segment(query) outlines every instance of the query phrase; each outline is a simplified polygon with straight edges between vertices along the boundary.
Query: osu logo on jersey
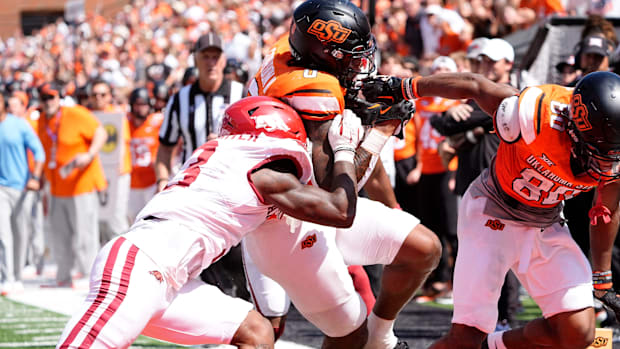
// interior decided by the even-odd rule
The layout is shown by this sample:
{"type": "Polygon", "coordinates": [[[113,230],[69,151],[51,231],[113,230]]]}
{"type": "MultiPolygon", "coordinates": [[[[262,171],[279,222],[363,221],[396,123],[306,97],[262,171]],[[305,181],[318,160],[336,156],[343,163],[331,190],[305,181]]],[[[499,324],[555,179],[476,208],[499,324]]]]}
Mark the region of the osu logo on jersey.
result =
{"type": "Polygon", "coordinates": [[[493,230],[500,230],[500,231],[504,229],[505,225],[504,223],[497,219],[491,220],[493,219],[489,219],[486,223],[485,225],[493,230]]]}
{"type": "Polygon", "coordinates": [[[326,21],[320,19],[316,19],[312,24],[308,30],[308,33],[315,35],[319,40],[328,42],[332,41],[336,43],[343,43],[351,33],[351,30],[343,27],[340,23],[334,20],[326,21]]]}
{"type": "Polygon", "coordinates": [[[317,241],[316,234],[312,234],[314,235],[307,236],[301,243],[301,248],[302,250],[306,248],[311,248],[316,242],[317,241]]]}
{"type": "Polygon", "coordinates": [[[572,100],[572,117],[578,130],[582,131],[586,131],[592,129],[592,127],[588,119],[588,111],[586,107],[583,103],[580,94],[574,94],[572,100]]]}

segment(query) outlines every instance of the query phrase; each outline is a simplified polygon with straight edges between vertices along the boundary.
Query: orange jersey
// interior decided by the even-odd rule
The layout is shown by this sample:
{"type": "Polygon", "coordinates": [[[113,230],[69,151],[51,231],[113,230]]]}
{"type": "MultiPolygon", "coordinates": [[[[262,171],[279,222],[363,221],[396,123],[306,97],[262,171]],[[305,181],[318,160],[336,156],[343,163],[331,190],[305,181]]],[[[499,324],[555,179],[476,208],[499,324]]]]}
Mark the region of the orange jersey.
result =
{"type": "Polygon", "coordinates": [[[278,40],[266,56],[260,69],[251,83],[248,93],[250,95],[263,95],[278,98],[293,107],[302,118],[312,120],[329,120],[344,110],[344,97],[345,89],[341,87],[337,78],[330,74],[320,71],[289,65],[292,58],[287,35],[278,40]]]}
{"type": "Polygon", "coordinates": [[[587,175],[577,177],[572,173],[570,162],[572,142],[566,130],[568,111],[572,90],[558,85],[543,85],[526,88],[519,96],[519,114],[520,136],[514,143],[501,142],[496,157],[494,172],[498,182],[503,191],[524,204],[537,207],[554,207],[564,199],[568,199],[584,191],[592,189],[598,182],[587,175]]]}
{"type": "Polygon", "coordinates": [[[98,189],[103,189],[106,184],[102,166],[98,155],[94,157],[90,164],[83,169],[74,168],[65,177],[61,176],[60,169],[71,162],[78,153],[87,153],[96,130],[100,125],[98,120],[88,109],[79,106],[61,107],[58,114],[49,118],[41,115],[38,125],[38,133],[46,154],[45,176],[49,180],[51,188],[51,194],[60,197],[70,197],[91,192],[98,189]],[[56,156],[51,156],[54,149],[56,156]]]}
{"type": "Polygon", "coordinates": [[[156,177],[153,165],[159,145],[158,135],[160,127],[163,121],[163,115],[160,113],[155,113],[148,116],[146,120],[139,126],[134,126],[134,124],[130,123],[131,140],[130,145],[132,163],[131,180],[131,188],[140,189],[146,188],[156,183],[156,177]]]}
{"type": "Polygon", "coordinates": [[[459,100],[452,100],[439,97],[424,97],[416,100],[416,113],[415,117],[419,119],[420,131],[418,135],[420,148],[420,158],[422,165],[422,174],[435,174],[444,172],[447,170],[456,170],[456,157],[450,164],[449,169],[444,168],[438,153],[438,145],[445,137],[439,134],[430,124],[430,118],[434,115],[441,114],[453,106],[460,104],[459,100]]]}

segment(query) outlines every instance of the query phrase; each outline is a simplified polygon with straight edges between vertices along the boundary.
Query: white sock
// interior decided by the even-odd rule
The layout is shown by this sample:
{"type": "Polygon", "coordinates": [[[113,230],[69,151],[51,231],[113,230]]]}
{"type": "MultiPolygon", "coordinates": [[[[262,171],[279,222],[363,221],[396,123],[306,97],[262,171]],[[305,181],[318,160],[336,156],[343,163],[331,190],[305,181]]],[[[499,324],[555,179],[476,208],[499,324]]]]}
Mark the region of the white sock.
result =
{"type": "Polygon", "coordinates": [[[367,320],[367,326],[369,334],[368,341],[364,349],[391,349],[395,347],[398,341],[398,340],[393,331],[394,320],[386,320],[375,315],[372,311],[367,320]]]}
{"type": "Polygon", "coordinates": [[[487,342],[489,347],[489,349],[507,349],[503,342],[502,336],[505,331],[497,331],[499,332],[494,332],[489,334],[487,338],[487,342]]]}

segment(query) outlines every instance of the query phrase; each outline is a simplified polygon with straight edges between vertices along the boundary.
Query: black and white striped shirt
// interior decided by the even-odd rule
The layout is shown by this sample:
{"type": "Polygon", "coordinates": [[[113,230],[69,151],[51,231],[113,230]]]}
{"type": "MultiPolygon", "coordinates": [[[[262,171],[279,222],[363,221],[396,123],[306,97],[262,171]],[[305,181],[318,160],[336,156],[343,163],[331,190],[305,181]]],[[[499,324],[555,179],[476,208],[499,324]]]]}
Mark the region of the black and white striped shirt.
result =
{"type": "Polygon", "coordinates": [[[200,89],[198,81],[191,85],[185,86],[170,98],[164,111],[164,120],[159,131],[159,140],[162,145],[172,146],[177,144],[179,137],[183,138],[183,150],[180,161],[184,162],[190,157],[194,150],[207,141],[208,133],[218,133],[225,110],[230,104],[242,98],[244,89],[241,83],[224,79],[219,89],[212,93],[205,93],[200,89]]]}

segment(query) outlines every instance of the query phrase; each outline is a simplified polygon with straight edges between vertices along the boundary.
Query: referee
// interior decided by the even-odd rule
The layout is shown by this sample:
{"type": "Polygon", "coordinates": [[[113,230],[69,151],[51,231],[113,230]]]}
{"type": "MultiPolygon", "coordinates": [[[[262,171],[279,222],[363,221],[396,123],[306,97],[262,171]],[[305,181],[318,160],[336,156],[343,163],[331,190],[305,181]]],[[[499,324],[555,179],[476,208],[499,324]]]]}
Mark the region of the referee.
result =
{"type": "Polygon", "coordinates": [[[207,141],[217,137],[224,111],[228,105],[242,98],[244,88],[241,83],[225,79],[224,72],[226,61],[221,39],[216,33],[209,33],[200,37],[196,42],[192,51],[195,65],[199,73],[198,80],[192,84],[183,87],[169,99],[164,112],[164,119],[159,132],[159,139],[160,145],[155,164],[158,192],[164,188],[172,174],[172,155],[175,147],[182,138],[182,146],[178,160],[183,163],[192,155],[193,151],[207,141]]]}
{"type": "MultiPolygon", "coordinates": [[[[226,65],[226,58],[223,52],[222,40],[216,33],[209,33],[200,37],[196,42],[192,51],[195,65],[198,70],[198,78],[194,83],[183,87],[169,99],[164,111],[164,119],[159,132],[159,140],[160,144],[155,163],[155,169],[158,192],[164,189],[172,175],[173,152],[178,143],[182,143],[178,161],[183,163],[189,159],[194,151],[205,142],[217,137],[225,109],[231,104],[242,98],[244,90],[242,83],[224,79],[224,69],[226,65]]],[[[236,246],[218,262],[212,265],[201,274],[201,278],[208,283],[216,285],[225,292],[234,296],[249,299],[249,294],[245,286],[245,278],[243,270],[239,245],[236,246]]]]}

